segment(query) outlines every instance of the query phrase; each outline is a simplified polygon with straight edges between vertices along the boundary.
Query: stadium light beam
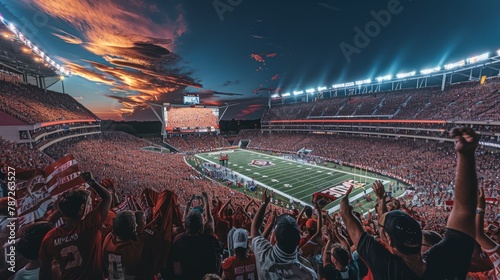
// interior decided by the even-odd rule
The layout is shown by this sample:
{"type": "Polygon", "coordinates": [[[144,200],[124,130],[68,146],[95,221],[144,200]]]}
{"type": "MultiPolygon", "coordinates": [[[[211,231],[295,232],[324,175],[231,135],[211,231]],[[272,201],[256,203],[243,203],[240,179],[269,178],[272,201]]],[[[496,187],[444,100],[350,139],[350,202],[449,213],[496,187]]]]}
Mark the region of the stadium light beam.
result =
{"type": "Polygon", "coordinates": [[[403,79],[408,77],[415,76],[416,72],[417,71],[411,71],[413,72],[401,73],[397,74],[396,77],[400,79],[403,79]]]}

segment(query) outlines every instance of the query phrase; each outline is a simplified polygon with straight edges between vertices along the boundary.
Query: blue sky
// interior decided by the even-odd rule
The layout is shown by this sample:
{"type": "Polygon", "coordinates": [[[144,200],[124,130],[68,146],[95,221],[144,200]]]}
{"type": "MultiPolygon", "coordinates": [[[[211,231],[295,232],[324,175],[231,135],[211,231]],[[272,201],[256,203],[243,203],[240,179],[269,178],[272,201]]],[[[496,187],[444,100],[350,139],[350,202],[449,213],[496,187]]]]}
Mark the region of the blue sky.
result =
{"type": "MultiPolygon", "coordinates": [[[[253,0],[175,1],[132,0],[128,1],[108,0],[29,0],[15,1],[0,0],[0,13],[26,33],[27,37],[58,62],[73,70],[73,75],[64,80],[66,92],[76,97],[84,97],[81,102],[103,119],[155,119],[144,102],[180,102],[183,92],[198,92],[204,104],[240,103],[230,109],[224,118],[255,119],[261,116],[269,91],[257,89],[275,89],[286,92],[364,79],[433,67],[487,52],[494,52],[500,48],[500,37],[498,33],[500,2],[492,0],[472,1],[391,0],[377,1],[362,0],[346,1],[328,0],[308,1],[304,0],[274,1],[253,0]],[[358,28],[366,35],[359,35],[358,28]]],[[[61,91],[59,82],[50,89],[61,91]]]]}

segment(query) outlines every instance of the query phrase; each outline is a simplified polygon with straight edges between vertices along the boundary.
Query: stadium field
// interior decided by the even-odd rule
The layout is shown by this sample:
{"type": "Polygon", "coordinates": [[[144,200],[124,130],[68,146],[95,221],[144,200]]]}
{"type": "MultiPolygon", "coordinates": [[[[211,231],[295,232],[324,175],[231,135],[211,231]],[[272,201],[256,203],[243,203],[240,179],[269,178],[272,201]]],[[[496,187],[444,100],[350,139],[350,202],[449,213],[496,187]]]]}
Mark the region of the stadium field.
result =
{"type": "MultiPolygon", "coordinates": [[[[358,183],[350,198],[351,202],[359,199],[359,203],[366,204],[366,201],[362,197],[365,189],[368,193],[372,192],[371,185],[376,180],[380,180],[388,187],[389,183],[392,179],[386,178],[379,175],[363,171],[354,171],[349,167],[334,168],[298,162],[281,157],[253,151],[238,149],[239,150],[222,151],[229,154],[228,168],[248,179],[252,179],[260,186],[273,190],[279,195],[289,200],[292,199],[296,202],[303,204],[311,205],[312,195],[317,192],[334,187],[341,192],[346,189],[344,183],[349,180],[353,180],[358,183]]],[[[212,163],[219,164],[219,156],[220,152],[197,154],[198,158],[212,163]]],[[[337,210],[340,201],[338,198],[324,209],[332,212],[337,210]]],[[[372,207],[372,203],[369,205],[360,206],[364,212],[368,209],[372,207]]]]}

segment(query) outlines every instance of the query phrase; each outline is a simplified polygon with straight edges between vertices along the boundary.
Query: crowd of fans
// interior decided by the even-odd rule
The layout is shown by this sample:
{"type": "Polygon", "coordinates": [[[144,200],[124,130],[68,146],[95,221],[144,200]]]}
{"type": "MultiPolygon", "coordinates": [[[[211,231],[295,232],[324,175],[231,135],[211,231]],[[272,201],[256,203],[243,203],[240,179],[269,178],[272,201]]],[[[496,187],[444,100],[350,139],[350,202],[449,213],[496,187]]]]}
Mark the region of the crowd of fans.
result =
{"type": "MultiPolygon", "coordinates": [[[[322,211],[323,201],[314,202],[314,208],[287,210],[272,206],[273,195],[260,188],[261,201],[254,200],[205,178],[187,165],[182,154],[162,154],[141,150],[152,143],[124,133],[104,133],[101,137],[61,142],[57,155],[68,153],[75,156],[81,170],[90,171],[81,175],[99,201],[87,205],[88,191],[73,189],[61,195],[46,222],[38,221],[19,230],[19,238],[18,275],[32,279],[98,279],[104,277],[111,279],[239,279],[382,279],[497,279],[499,230],[497,205],[485,203],[485,198],[498,197],[498,182],[496,168],[499,162],[498,155],[482,150],[475,152],[478,138],[471,129],[463,129],[455,132],[458,144],[435,143],[342,137],[327,137],[295,134],[279,134],[265,135],[252,131],[243,132],[239,139],[251,139],[250,148],[284,152],[306,147],[316,156],[342,164],[354,164],[411,179],[415,195],[398,199],[386,197],[384,186],[378,182],[372,185],[377,201],[373,212],[366,215],[351,212],[347,196],[342,200],[340,213],[329,214],[322,211]],[[155,214],[146,218],[144,212],[124,210],[117,205],[131,196],[140,198],[145,188],[161,193],[155,214]],[[62,225],[53,226],[54,216],[62,217],[62,225]],[[447,205],[444,200],[455,201],[453,206],[447,205]],[[163,239],[167,231],[171,233],[167,241],[163,239]],[[474,238],[481,244],[474,249],[474,238]],[[477,195],[478,184],[482,191],[477,195]]],[[[24,154],[24,161],[29,162],[31,154],[21,149],[9,149],[9,143],[2,142],[3,153],[24,154]]]]}
{"type": "Polygon", "coordinates": [[[5,112],[14,117],[28,124],[33,124],[52,121],[65,120],[88,119],[98,119],[95,115],[69,95],[51,91],[46,91],[35,86],[24,84],[16,84],[9,82],[0,80],[0,110],[5,112]]]}
{"type": "Polygon", "coordinates": [[[45,167],[54,161],[53,159],[49,157],[44,153],[32,148],[26,144],[19,144],[5,140],[0,137],[0,163],[8,163],[16,167],[26,169],[41,168],[45,167]]]}
{"type": "Polygon", "coordinates": [[[201,127],[199,128],[208,127],[216,127],[218,124],[218,114],[214,114],[213,109],[209,108],[205,108],[191,107],[187,108],[175,107],[170,107],[167,112],[167,126],[174,128],[180,128],[184,127],[188,128],[201,127]]]}
{"type": "Polygon", "coordinates": [[[380,117],[396,119],[408,119],[478,121],[496,120],[500,119],[499,102],[500,79],[492,78],[482,85],[475,82],[467,82],[446,87],[442,93],[439,87],[416,89],[407,89],[395,91],[371,93],[363,95],[334,97],[330,99],[321,99],[314,102],[279,106],[266,110],[262,119],[264,124],[273,120],[296,120],[332,117],[340,118],[344,117],[380,117]]]}
{"type": "MultiPolygon", "coordinates": [[[[223,137],[210,135],[168,139],[168,143],[184,153],[164,154],[141,149],[155,144],[128,134],[115,132],[65,140],[54,144],[45,151],[51,158],[27,145],[16,144],[0,139],[0,163],[27,169],[42,168],[59,158],[69,154],[75,156],[88,189],[72,189],[59,196],[40,220],[17,230],[16,276],[9,274],[6,255],[2,253],[0,278],[25,279],[357,279],[500,279],[500,213],[498,209],[500,153],[478,146],[479,137],[470,127],[452,131],[456,143],[406,139],[289,133],[264,133],[259,130],[241,131],[235,142],[249,138],[248,148],[280,154],[292,154],[306,150],[305,160],[313,162],[330,162],[392,177],[410,186],[403,197],[395,198],[385,195],[390,189],[377,182],[373,183],[373,209],[368,213],[352,212],[347,195],[342,199],[340,213],[323,213],[324,200],[313,201],[314,207],[299,209],[278,203],[272,194],[259,187],[251,188],[261,199],[255,200],[200,173],[186,163],[194,153],[216,150],[230,146],[223,137]],[[155,204],[153,209],[144,208],[143,200],[155,204]]],[[[495,104],[498,93],[497,80],[491,80],[484,86],[468,83],[452,86],[443,92],[428,88],[418,96],[412,91],[341,98],[274,108],[266,112],[266,121],[316,116],[383,115],[410,118],[426,115],[428,119],[463,119],[472,120],[499,117],[495,104]],[[423,105],[417,111],[415,103],[423,105]]],[[[13,94],[20,96],[0,109],[29,123],[58,119],[90,117],[86,109],[53,93],[38,96],[25,86],[0,81],[2,101],[13,94]],[[33,99],[34,107],[24,107],[14,102],[29,104],[23,100],[33,99]],[[62,106],[52,105],[52,98],[61,98],[62,106]]],[[[8,204],[6,184],[2,184],[2,198],[0,202],[0,242],[7,253],[9,233],[7,214],[8,204]]],[[[412,134],[419,134],[418,129],[430,129],[441,137],[446,137],[450,127],[442,124],[402,124],[412,134]]],[[[214,166],[202,168],[209,177],[242,182],[237,175],[214,166]]],[[[213,114],[201,114],[193,127],[202,127],[213,114]]],[[[474,126],[483,134],[498,132],[496,126],[474,126]]],[[[369,128],[380,133],[392,129],[377,125],[369,128]]],[[[185,108],[192,118],[194,108],[185,108]]],[[[364,195],[367,202],[372,200],[371,195],[364,195]]],[[[5,181],[5,169],[0,174],[5,181]]]]}
{"type": "MultiPolygon", "coordinates": [[[[433,141],[406,139],[397,139],[373,137],[369,138],[337,135],[318,135],[291,133],[263,133],[259,130],[246,130],[239,133],[236,143],[243,139],[251,139],[248,148],[252,149],[270,151],[280,153],[295,153],[303,148],[311,150],[310,156],[316,156],[328,161],[346,165],[356,166],[406,181],[413,185],[428,189],[433,186],[448,187],[453,183],[453,164],[445,160],[453,153],[451,143],[441,143],[433,141]]],[[[495,183],[498,188],[494,166],[500,166],[500,154],[481,148],[478,157],[478,168],[481,174],[480,183],[495,183]]]]}
{"type": "Polygon", "coordinates": [[[202,152],[211,151],[224,148],[229,146],[228,141],[223,137],[219,135],[188,135],[181,137],[173,137],[167,139],[167,143],[171,145],[180,151],[185,152],[202,152]]]}

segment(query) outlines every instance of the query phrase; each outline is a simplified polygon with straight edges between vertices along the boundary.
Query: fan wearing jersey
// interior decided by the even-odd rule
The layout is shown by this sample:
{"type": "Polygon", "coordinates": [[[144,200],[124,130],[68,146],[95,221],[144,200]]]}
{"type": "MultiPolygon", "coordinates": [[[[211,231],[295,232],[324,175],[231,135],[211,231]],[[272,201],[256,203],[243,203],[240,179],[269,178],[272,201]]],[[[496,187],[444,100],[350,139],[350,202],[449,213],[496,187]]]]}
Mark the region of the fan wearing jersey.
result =
{"type": "Polygon", "coordinates": [[[258,279],[256,268],[256,263],[254,254],[250,254],[247,252],[248,244],[248,235],[246,230],[240,228],[235,230],[232,237],[233,241],[234,251],[234,255],[225,259],[222,264],[223,273],[221,278],[224,280],[253,280],[258,279]]]}
{"type": "Polygon", "coordinates": [[[113,232],[108,234],[105,239],[103,247],[103,265],[105,276],[110,280],[128,279],[133,280],[143,279],[148,280],[154,279],[155,272],[153,265],[153,243],[156,237],[154,232],[146,227],[142,232],[137,233],[137,226],[135,212],[126,210],[117,214],[113,221],[113,232]]]}
{"type": "Polygon", "coordinates": [[[55,258],[60,268],[60,274],[62,279],[70,279],[74,280],[85,279],[103,279],[101,256],[102,246],[102,238],[100,230],[110,208],[111,202],[111,195],[107,190],[92,179],[90,173],[85,173],[81,175],[86,180],[88,185],[100,196],[101,200],[97,207],[84,216],[84,213],[90,208],[91,202],[90,191],[82,188],[68,190],[60,195],[58,205],[60,211],[64,220],[64,224],[49,231],[43,240],[39,253],[39,257],[41,265],[39,276],[40,279],[52,279],[52,262],[55,258]]]}

